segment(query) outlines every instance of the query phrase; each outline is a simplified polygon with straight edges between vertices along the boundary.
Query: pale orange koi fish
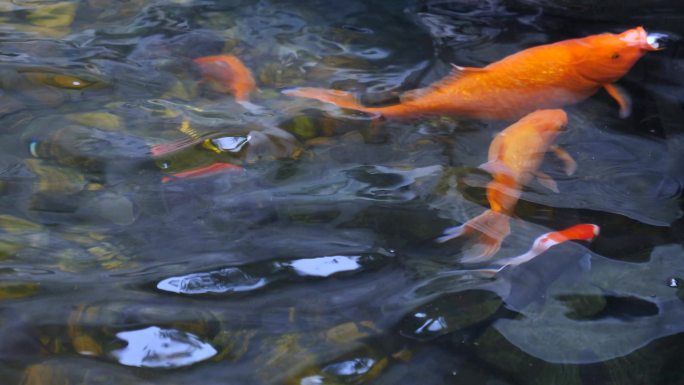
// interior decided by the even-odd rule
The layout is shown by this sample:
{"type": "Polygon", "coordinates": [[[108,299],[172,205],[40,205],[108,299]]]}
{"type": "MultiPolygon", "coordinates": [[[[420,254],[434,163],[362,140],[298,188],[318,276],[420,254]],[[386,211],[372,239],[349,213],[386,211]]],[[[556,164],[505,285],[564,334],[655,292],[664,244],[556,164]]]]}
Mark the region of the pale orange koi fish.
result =
{"type": "Polygon", "coordinates": [[[236,102],[240,104],[248,110],[260,110],[260,107],[250,102],[250,94],[257,90],[256,83],[251,72],[240,59],[232,55],[215,55],[194,59],[194,63],[198,65],[204,79],[212,81],[218,84],[224,91],[229,92],[235,97],[236,102]]]}
{"type": "Polygon", "coordinates": [[[543,234],[536,239],[530,249],[525,253],[515,257],[507,258],[495,261],[493,263],[502,267],[489,269],[480,269],[479,272],[491,275],[495,275],[507,267],[512,266],[518,266],[531,260],[543,253],[553,246],[569,241],[573,240],[590,241],[599,235],[600,230],[599,226],[592,224],[579,224],[563,230],[551,232],[543,234]]]}
{"type": "Polygon", "coordinates": [[[171,174],[167,175],[162,178],[162,183],[166,183],[178,180],[189,178],[205,176],[215,174],[224,171],[244,171],[244,168],[239,166],[227,163],[213,163],[213,164],[206,166],[181,172],[171,174]]]}
{"type": "Polygon", "coordinates": [[[489,148],[488,161],[480,167],[492,174],[493,180],[487,185],[487,197],[490,204],[490,209],[460,226],[447,229],[443,235],[436,240],[440,242],[445,242],[453,238],[475,232],[479,234],[478,245],[480,250],[467,254],[461,261],[465,263],[477,262],[491,256],[498,251],[503,240],[510,233],[509,220],[520,196],[522,187],[535,177],[547,188],[557,191],[555,183],[550,177],[538,170],[544,155],[549,150],[554,150],[566,163],[566,174],[572,174],[577,166],[567,153],[552,144],[559,132],[567,123],[567,114],[562,110],[540,110],[529,114],[505,129],[494,138],[489,148]]]}
{"type": "Polygon", "coordinates": [[[660,49],[657,39],[662,36],[656,34],[649,36],[641,26],[618,34],[606,33],[529,48],[490,64],[483,68],[476,68],[455,66],[451,74],[426,88],[406,92],[401,95],[399,104],[381,107],[368,107],[361,105],[353,95],[343,91],[305,87],[282,91],[287,95],[315,99],[325,103],[331,103],[343,108],[358,110],[391,118],[405,118],[423,115],[449,115],[483,119],[513,120],[538,109],[556,108],[580,102],[603,88],[619,103],[621,117],[627,117],[630,112],[630,97],[613,84],[627,73],[639,58],[646,52],[660,49]]]}

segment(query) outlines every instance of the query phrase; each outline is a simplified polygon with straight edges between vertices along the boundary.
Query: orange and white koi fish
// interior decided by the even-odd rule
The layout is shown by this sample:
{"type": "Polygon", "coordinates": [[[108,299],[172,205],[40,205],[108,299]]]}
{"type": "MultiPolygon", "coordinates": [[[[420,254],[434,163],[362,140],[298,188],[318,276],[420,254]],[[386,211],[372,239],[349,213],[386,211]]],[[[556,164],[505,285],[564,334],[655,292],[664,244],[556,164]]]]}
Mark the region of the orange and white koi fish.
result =
{"type": "Polygon", "coordinates": [[[492,262],[503,267],[510,266],[516,266],[527,262],[541,254],[553,246],[563,243],[567,241],[576,240],[590,241],[599,235],[600,230],[599,226],[592,224],[579,224],[560,231],[546,233],[538,237],[534,242],[531,248],[525,253],[516,257],[506,258],[492,262]]]}
{"type": "Polygon", "coordinates": [[[512,266],[517,266],[530,261],[554,246],[572,240],[591,241],[599,235],[600,230],[599,226],[592,224],[579,224],[566,229],[543,234],[536,239],[530,249],[525,253],[515,257],[501,259],[493,262],[496,265],[500,265],[499,268],[478,269],[477,272],[488,276],[492,276],[497,274],[507,267],[512,266]]]}
{"type": "Polygon", "coordinates": [[[197,64],[204,79],[215,82],[223,91],[230,92],[235,98],[236,102],[251,111],[257,111],[263,108],[250,102],[250,94],[257,90],[256,83],[251,72],[240,59],[232,55],[217,55],[194,59],[194,63],[197,64]]]}
{"type": "Polygon", "coordinates": [[[550,177],[538,170],[545,152],[551,150],[561,155],[560,159],[566,162],[565,172],[570,175],[575,171],[576,165],[570,156],[564,151],[552,144],[558,134],[567,123],[567,114],[562,110],[540,110],[529,114],[505,129],[494,138],[489,148],[488,161],[480,167],[492,174],[493,180],[487,185],[487,197],[490,204],[490,209],[460,226],[447,229],[443,235],[436,240],[440,242],[445,242],[453,238],[475,232],[479,234],[479,245],[481,249],[466,255],[461,261],[466,263],[477,262],[491,256],[498,251],[503,240],[510,232],[509,219],[521,194],[521,188],[535,177],[547,188],[557,191],[555,183],[550,177]]]}
{"type": "Polygon", "coordinates": [[[344,108],[358,110],[391,118],[404,118],[427,114],[432,115],[450,115],[484,119],[513,120],[538,109],[556,108],[580,102],[603,88],[619,103],[621,117],[627,117],[630,112],[630,97],[613,84],[627,73],[644,53],[661,49],[658,40],[662,36],[657,34],[648,35],[641,26],[618,34],[606,33],[539,46],[524,50],[481,68],[455,66],[450,75],[427,87],[402,94],[399,104],[381,107],[368,107],[361,105],[353,95],[347,92],[327,89],[303,87],[282,91],[287,95],[314,99],[344,108]]]}
{"type": "Polygon", "coordinates": [[[244,171],[244,168],[239,166],[227,163],[213,163],[213,164],[206,166],[181,172],[171,174],[167,175],[162,178],[162,183],[166,183],[182,179],[206,176],[214,174],[225,171],[244,171]]]}

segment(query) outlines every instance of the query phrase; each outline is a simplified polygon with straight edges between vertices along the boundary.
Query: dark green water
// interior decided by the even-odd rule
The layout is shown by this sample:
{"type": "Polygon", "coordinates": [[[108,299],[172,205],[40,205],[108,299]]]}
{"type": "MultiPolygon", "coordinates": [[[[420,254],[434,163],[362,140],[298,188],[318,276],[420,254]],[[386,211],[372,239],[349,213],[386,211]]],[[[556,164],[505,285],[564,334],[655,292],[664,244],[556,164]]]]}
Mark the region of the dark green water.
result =
{"type": "Polygon", "coordinates": [[[6,2],[0,4],[0,385],[186,384],[463,384],[475,385],[684,384],[684,220],[681,215],[684,174],[684,10],[671,1],[513,1],[92,1],[6,2]],[[638,25],[669,36],[668,49],[645,55],[620,83],[633,97],[633,114],[620,120],[616,104],[603,92],[567,110],[571,123],[557,141],[579,162],[576,175],[565,177],[560,161],[547,155],[541,169],[558,181],[559,194],[532,183],[524,189],[509,236],[496,258],[521,255],[540,234],[580,223],[596,223],[602,230],[595,242],[568,242],[492,279],[472,272],[458,260],[471,246],[465,241],[434,243],[445,228],[463,223],[488,208],[484,187],[491,177],[476,167],[485,161],[491,138],[508,124],[438,117],[376,123],[364,115],[282,95],[282,88],[301,86],[331,87],[362,93],[367,103],[380,103],[439,79],[449,71],[449,63],[479,67],[531,46],[602,32],[619,32],[638,25]],[[255,114],[203,83],[191,59],[223,53],[239,56],[253,72],[260,91],[251,101],[264,108],[255,114]],[[223,161],[243,167],[199,178],[174,178],[172,174],[223,161]],[[187,145],[169,156],[152,157],[151,146],[185,140],[187,145]]]}

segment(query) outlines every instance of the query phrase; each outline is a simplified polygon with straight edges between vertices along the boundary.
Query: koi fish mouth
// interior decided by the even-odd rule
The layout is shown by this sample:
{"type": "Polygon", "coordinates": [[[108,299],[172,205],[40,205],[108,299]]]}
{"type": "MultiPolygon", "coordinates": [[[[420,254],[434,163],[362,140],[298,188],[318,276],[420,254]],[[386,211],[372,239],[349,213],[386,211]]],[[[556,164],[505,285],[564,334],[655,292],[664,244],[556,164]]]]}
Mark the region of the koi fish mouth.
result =
{"type": "Polygon", "coordinates": [[[620,39],[631,46],[636,46],[645,51],[655,51],[664,49],[664,41],[667,37],[666,35],[657,33],[648,34],[643,27],[637,27],[624,32],[620,35],[620,39]]]}

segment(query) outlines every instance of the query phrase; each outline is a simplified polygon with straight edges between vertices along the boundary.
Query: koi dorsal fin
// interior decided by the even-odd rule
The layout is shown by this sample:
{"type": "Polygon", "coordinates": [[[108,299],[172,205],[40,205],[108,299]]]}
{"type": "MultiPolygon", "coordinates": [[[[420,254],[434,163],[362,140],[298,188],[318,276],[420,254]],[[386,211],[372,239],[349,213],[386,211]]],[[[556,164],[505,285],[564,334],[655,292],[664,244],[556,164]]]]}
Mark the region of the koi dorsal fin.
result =
{"type": "Polygon", "coordinates": [[[452,68],[449,74],[444,78],[433,85],[436,87],[441,87],[445,85],[455,81],[467,75],[487,72],[488,70],[484,68],[470,67],[463,67],[452,63],[452,68]]]}
{"type": "Polygon", "coordinates": [[[463,67],[451,63],[452,69],[448,75],[433,84],[426,87],[405,92],[400,97],[401,102],[413,101],[421,98],[427,94],[433,92],[440,92],[446,89],[453,82],[469,74],[486,72],[488,69],[472,67],[463,67]]]}
{"type": "Polygon", "coordinates": [[[472,67],[467,67],[459,66],[455,64],[451,63],[452,69],[450,73],[449,77],[454,76],[461,76],[468,73],[486,72],[488,70],[484,68],[472,67]]]}
{"type": "Polygon", "coordinates": [[[400,102],[403,103],[414,101],[420,99],[426,94],[432,90],[433,88],[432,86],[428,86],[423,88],[407,91],[401,94],[400,97],[400,102]]]}

